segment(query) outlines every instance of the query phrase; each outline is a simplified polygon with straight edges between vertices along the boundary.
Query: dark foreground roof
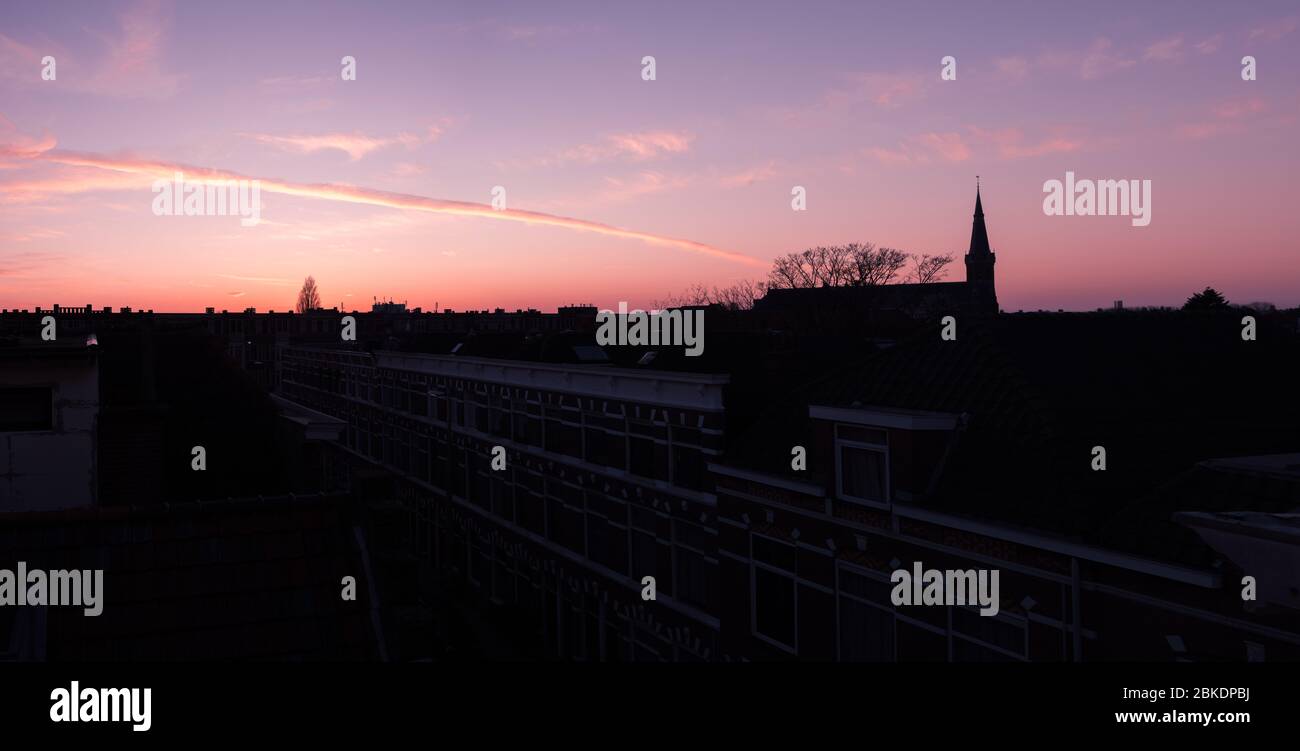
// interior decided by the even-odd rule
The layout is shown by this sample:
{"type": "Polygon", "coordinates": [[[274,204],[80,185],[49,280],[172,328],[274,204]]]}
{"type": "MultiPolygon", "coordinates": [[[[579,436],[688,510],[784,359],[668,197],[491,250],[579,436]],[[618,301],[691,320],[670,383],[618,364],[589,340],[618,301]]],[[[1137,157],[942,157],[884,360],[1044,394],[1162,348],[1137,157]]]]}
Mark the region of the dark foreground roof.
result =
{"type": "Polygon", "coordinates": [[[768,290],[764,297],[756,301],[754,310],[762,312],[821,309],[829,308],[838,311],[861,310],[866,311],[942,309],[946,307],[961,307],[974,303],[973,290],[966,282],[934,282],[923,284],[906,283],[879,285],[807,288],[779,288],[768,290]]]}
{"type": "Polygon", "coordinates": [[[55,660],[331,659],[335,660],[371,659],[376,653],[365,583],[365,568],[343,498],[330,496],[289,497],[192,503],[139,508],[104,508],[0,515],[0,568],[13,569],[17,561],[25,561],[29,570],[104,569],[103,614],[89,618],[77,607],[46,608],[46,659],[55,660]],[[341,579],[349,575],[357,578],[357,601],[341,600],[341,579]]]}
{"type": "MultiPolygon", "coordinates": [[[[1177,483],[1200,462],[1215,458],[1293,452],[1300,448],[1300,390],[1294,383],[1300,368],[1300,337],[1286,327],[1261,324],[1258,341],[1241,341],[1240,313],[1021,314],[959,321],[957,341],[941,341],[938,326],[814,382],[775,408],[726,458],[729,463],[771,473],[789,473],[789,446],[808,439],[807,404],[915,409],[968,415],[968,423],[931,495],[915,502],[952,513],[1002,521],[1106,545],[1185,559],[1187,555],[1142,536],[1141,529],[1169,534],[1168,513],[1207,503],[1215,510],[1280,510],[1250,507],[1259,499],[1226,486],[1222,495],[1206,497],[1210,484],[1180,494],[1177,483]],[[1107,471],[1091,470],[1092,447],[1101,445],[1107,450],[1107,471]]],[[[811,460],[802,480],[824,480],[831,467],[811,460]]]]}

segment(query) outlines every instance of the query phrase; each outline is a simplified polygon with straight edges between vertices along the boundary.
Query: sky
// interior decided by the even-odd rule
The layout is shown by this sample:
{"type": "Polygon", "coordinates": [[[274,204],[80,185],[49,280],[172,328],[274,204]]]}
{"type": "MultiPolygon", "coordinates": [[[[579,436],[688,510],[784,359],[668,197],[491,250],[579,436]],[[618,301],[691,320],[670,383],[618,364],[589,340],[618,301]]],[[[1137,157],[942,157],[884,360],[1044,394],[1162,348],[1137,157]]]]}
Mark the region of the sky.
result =
{"type": "Polygon", "coordinates": [[[376,296],[430,309],[553,308],[570,303],[647,306],[698,283],[720,286],[765,278],[774,257],[815,246],[865,241],[918,254],[954,253],[947,280],[962,280],[977,178],[980,185],[1004,311],[1177,304],[1209,284],[1235,302],[1300,306],[1297,115],[1300,111],[1300,2],[889,2],[587,3],[183,2],[129,1],[0,4],[0,309],[93,305],[169,311],[291,309],[304,276],[316,278],[324,306],[366,310],[376,296]],[[1127,216],[1047,216],[1043,184],[1070,171],[1079,179],[1151,180],[1151,224],[1136,228],[1127,216]],[[189,177],[259,180],[260,222],[246,227],[237,216],[156,215],[154,181],[179,172],[189,177]],[[1256,80],[1242,80],[1246,55],[1256,58],[1256,80]],[[804,188],[806,210],[792,209],[794,187],[804,188]],[[955,58],[955,80],[943,80],[944,57],[955,58]],[[344,80],[344,56],[355,59],[355,80],[344,80]],[[504,189],[505,211],[491,206],[497,187],[504,189]],[[645,80],[645,57],[654,57],[654,80],[645,80]]]}

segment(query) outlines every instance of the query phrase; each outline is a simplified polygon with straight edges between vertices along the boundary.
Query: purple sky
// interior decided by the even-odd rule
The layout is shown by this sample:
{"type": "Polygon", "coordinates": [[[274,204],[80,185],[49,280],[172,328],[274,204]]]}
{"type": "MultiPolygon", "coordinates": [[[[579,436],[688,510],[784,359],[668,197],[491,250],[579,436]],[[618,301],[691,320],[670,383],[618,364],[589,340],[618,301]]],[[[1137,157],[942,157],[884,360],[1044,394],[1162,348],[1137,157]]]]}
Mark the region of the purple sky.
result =
{"type": "MultiPolygon", "coordinates": [[[[374,294],[431,307],[553,307],[572,302],[645,305],[697,282],[720,285],[764,277],[772,257],[814,245],[869,241],[917,253],[965,252],[978,173],[1005,310],[1180,303],[1191,292],[1214,284],[1232,301],[1300,305],[1300,213],[1293,187],[1300,159],[1295,137],[1300,106],[1300,5],[1294,2],[702,3],[8,3],[0,8],[0,306],[123,305],[169,310],[290,308],[303,276],[315,275],[327,306],[366,307],[374,294]],[[176,165],[263,180],[261,225],[243,228],[235,217],[155,217],[151,183],[176,165]],[[1152,180],[1152,224],[1134,228],[1126,217],[1044,216],[1043,183],[1071,170],[1081,178],[1152,180]],[[506,187],[509,213],[448,203],[487,204],[494,185],[506,187]],[[340,58],[357,59],[357,81],[340,80],[340,58]],[[941,57],[957,59],[957,81],[940,80],[941,57]],[[808,211],[792,212],[790,190],[806,187],[808,211]],[[1244,55],[1257,58],[1258,81],[1241,80],[1244,55]],[[656,57],[656,81],[641,80],[644,55],[656,57]],[[57,80],[40,78],[45,55],[57,59],[57,80]]],[[[958,261],[947,278],[964,278],[958,261]]]]}

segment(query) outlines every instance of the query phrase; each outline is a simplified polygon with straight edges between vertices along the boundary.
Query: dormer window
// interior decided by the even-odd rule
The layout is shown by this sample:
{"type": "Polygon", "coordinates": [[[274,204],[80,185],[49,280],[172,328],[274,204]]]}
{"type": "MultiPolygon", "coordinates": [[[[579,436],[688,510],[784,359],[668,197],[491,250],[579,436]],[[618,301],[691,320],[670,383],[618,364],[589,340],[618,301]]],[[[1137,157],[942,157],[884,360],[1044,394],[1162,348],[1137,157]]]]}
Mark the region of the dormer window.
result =
{"type": "Polygon", "coordinates": [[[835,428],[835,442],[837,494],[842,499],[877,505],[888,505],[890,501],[888,431],[855,425],[837,424],[835,428]]]}

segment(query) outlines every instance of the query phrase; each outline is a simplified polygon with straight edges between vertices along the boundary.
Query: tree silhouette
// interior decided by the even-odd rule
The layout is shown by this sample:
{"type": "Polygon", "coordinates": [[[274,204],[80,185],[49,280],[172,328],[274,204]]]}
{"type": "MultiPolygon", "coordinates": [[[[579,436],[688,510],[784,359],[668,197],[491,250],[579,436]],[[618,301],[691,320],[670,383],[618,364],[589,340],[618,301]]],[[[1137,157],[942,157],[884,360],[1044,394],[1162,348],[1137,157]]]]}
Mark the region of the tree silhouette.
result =
{"type": "Polygon", "coordinates": [[[297,313],[305,313],[311,310],[321,308],[321,298],[314,279],[312,276],[308,276],[305,280],[299,294],[296,309],[297,313]]]}
{"type": "Polygon", "coordinates": [[[908,281],[912,283],[926,284],[936,282],[944,276],[946,267],[955,259],[952,254],[933,256],[924,254],[912,256],[915,265],[913,270],[909,276],[908,281]]]}
{"type": "Polygon", "coordinates": [[[1228,301],[1216,290],[1208,286],[1206,289],[1189,297],[1183,306],[1183,310],[1193,311],[1225,309],[1229,307],[1228,301]]]}
{"type": "Polygon", "coordinates": [[[754,300],[764,296],[768,290],[831,287],[861,287],[891,284],[911,261],[913,267],[906,277],[906,282],[926,284],[941,280],[954,259],[952,253],[935,256],[911,254],[892,248],[878,247],[871,243],[851,243],[839,246],[820,246],[786,254],[775,259],[767,281],[742,281],[727,287],[710,287],[697,283],[680,295],[671,295],[655,302],[656,307],[666,308],[688,305],[717,305],[734,310],[752,309],[754,300]]]}
{"type": "Polygon", "coordinates": [[[937,256],[909,254],[895,248],[877,247],[871,243],[852,243],[841,246],[820,246],[785,255],[774,260],[768,283],[769,288],[857,287],[891,284],[911,260],[915,268],[907,276],[908,281],[916,283],[930,283],[941,279],[954,257],[950,254],[937,256]]]}
{"type": "Polygon", "coordinates": [[[743,280],[727,287],[709,287],[699,283],[693,285],[680,295],[671,295],[661,300],[655,300],[653,304],[656,309],[664,309],[687,306],[710,305],[717,305],[730,310],[751,310],[755,300],[764,296],[768,287],[764,281],[743,280]]]}

